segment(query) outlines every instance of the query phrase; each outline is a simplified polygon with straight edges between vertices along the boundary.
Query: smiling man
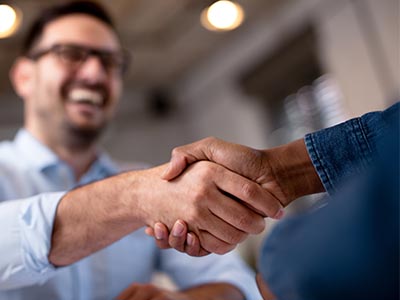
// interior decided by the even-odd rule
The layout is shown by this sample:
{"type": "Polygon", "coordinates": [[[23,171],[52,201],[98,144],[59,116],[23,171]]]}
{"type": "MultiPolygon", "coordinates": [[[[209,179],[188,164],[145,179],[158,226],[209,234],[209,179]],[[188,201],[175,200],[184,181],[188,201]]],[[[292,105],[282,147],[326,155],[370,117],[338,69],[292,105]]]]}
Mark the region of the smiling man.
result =
{"type": "MultiPolygon", "coordinates": [[[[34,24],[25,43],[23,53],[17,60],[11,72],[11,78],[17,93],[24,101],[24,128],[19,131],[14,141],[0,143],[0,224],[2,231],[0,246],[0,299],[113,299],[119,295],[120,299],[150,300],[163,299],[185,300],[206,299],[260,299],[253,274],[234,252],[221,256],[210,255],[200,258],[193,258],[173,250],[160,251],[141,228],[161,221],[171,228],[176,219],[184,219],[200,239],[203,254],[214,252],[222,254],[231,250],[250,233],[258,233],[264,229],[263,216],[227,196],[228,193],[250,204],[264,200],[267,194],[259,185],[216,164],[200,161],[175,180],[168,182],[161,179],[165,166],[119,174],[119,168],[96,144],[101,133],[113,117],[121,92],[123,75],[127,68],[128,58],[120,43],[110,19],[101,7],[91,2],[78,1],[51,8],[43,12],[34,24]],[[178,285],[178,291],[168,291],[150,284],[154,271],[165,271],[178,285]]],[[[271,199],[271,209],[267,213],[274,216],[280,208],[280,203],[271,199]]],[[[180,228],[174,228],[179,234],[180,228]]]]}

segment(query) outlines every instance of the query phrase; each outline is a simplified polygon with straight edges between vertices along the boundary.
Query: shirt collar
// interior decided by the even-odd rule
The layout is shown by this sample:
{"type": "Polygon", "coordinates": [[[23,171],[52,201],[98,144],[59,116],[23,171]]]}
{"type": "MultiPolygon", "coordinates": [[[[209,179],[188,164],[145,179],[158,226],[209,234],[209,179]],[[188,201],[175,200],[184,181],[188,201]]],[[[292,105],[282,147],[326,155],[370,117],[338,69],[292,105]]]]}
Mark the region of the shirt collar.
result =
{"type": "MultiPolygon", "coordinates": [[[[23,160],[28,164],[41,171],[42,171],[50,167],[62,164],[63,162],[53,151],[43,144],[25,129],[20,129],[17,133],[14,142],[18,152],[23,160]]],[[[99,151],[97,159],[92,165],[87,173],[94,174],[92,173],[102,174],[105,176],[110,176],[115,174],[119,171],[117,166],[105,152],[99,151]]]]}
{"type": "Polygon", "coordinates": [[[55,165],[61,162],[57,155],[47,147],[39,141],[25,129],[20,129],[17,133],[14,142],[16,146],[18,152],[23,160],[28,164],[36,168],[37,169],[42,170],[50,166],[55,165]]]}

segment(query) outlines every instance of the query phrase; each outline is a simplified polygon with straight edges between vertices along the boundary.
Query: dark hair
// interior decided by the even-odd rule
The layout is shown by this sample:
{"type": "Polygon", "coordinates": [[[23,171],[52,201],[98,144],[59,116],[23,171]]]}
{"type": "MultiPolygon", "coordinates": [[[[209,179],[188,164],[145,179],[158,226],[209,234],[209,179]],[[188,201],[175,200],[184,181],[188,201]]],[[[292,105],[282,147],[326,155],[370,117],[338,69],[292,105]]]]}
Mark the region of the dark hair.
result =
{"type": "Polygon", "coordinates": [[[85,14],[94,17],[108,25],[115,31],[115,27],[112,20],[110,16],[104,8],[99,4],[95,2],[91,1],[73,1],[49,7],[40,13],[35,20],[29,30],[25,38],[24,42],[22,46],[22,54],[27,55],[41,37],[45,28],[47,24],[61,17],[71,14],[77,14],[75,13],[85,14]]]}

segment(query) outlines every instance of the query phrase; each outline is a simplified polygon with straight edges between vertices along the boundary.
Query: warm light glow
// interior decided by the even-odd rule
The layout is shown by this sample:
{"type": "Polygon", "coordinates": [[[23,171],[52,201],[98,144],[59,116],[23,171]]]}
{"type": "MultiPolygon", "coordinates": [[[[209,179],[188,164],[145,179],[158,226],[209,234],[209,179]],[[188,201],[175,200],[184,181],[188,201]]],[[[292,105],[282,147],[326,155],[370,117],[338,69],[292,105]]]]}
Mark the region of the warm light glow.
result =
{"type": "Polygon", "coordinates": [[[231,1],[223,0],[214,3],[209,7],[205,9],[202,13],[201,18],[202,25],[206,28],[210,30],[219,31],[225,31],[232,30],[240,26],[244,19],[244,11],[240,5],[231,1]]]}
{"type": "Polygon", "coordinates": [[[20,23],[20,15],[19,11],[16,10],[10,6],[5,4],[0,4],[0,38],[5,38],[11,36],[17,29],[20,23]]]}

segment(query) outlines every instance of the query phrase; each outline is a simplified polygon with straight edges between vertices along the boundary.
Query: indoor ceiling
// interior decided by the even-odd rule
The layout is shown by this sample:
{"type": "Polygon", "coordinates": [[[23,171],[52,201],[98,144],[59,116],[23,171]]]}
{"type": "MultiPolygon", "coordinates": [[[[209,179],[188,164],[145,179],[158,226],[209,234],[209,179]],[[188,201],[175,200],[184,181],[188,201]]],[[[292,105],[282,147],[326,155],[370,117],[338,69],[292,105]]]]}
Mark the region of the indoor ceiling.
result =
{"type": "MultiPolygon", "coordinates": [[[[242,26],[231,32],[210,32],[202,27],[200,21],[200,14],[203,9],[215,1],[205,0],[118,0],[108,1],[101,1],[111,12],[122,38],[125,47],[133,53],[133,64],[127,78],[127,85],[145,89],[150,88],[167,87],[183,77],[194,68],[203,62],[222,46],[231,39],[246,34],[246,28],[261,18],[268,16],[286,1],[278,0],[238,0],[245,10],[246,18],[242,26]]],[[[5,2],[17,5],[23,12],[23,21],[22,26],[16,35],[10,38],[0,40],[0,95],[10,90],[8,71],[15,56],[19,51],[21,40],[33,18],[40,10],[49,5],[59,3],[59,0],[15,0],[5,2]]]]}

